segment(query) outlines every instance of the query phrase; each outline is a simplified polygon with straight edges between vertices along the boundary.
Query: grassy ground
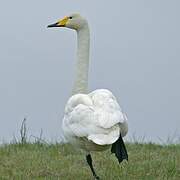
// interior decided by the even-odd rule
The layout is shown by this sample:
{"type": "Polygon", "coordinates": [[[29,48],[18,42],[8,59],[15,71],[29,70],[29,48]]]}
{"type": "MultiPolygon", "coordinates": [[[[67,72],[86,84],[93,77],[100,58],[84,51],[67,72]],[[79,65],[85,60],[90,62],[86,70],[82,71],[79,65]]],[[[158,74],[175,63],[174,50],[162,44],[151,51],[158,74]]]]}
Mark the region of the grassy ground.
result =
{"type": "MultiPolygon", "coordinates": [[[[32,144],[28,143],[26,144],[11,144],[0,147],[0,180],[6,179],[21,180],[35,179],[40,180],[48,179],[57,180],[89,180],[93,179],[90,170],[85,161],[84,153],[78,151],[68,144],[64,145],[49,145],[36,143],[32,144]]],[[[92,155],[97,173],[103,180],[119,180],[117,179],[126,180],[157,180],[161,179],[178,180],[180,179],[180,145],[175,145],[163,146],[151,144],[134,144],[127,144],[127,149],[129,153],[129,162],[124,162],[119,165],[113,154],[112,156],[109,150],[102,153],[93,153],[92,155]]]]}

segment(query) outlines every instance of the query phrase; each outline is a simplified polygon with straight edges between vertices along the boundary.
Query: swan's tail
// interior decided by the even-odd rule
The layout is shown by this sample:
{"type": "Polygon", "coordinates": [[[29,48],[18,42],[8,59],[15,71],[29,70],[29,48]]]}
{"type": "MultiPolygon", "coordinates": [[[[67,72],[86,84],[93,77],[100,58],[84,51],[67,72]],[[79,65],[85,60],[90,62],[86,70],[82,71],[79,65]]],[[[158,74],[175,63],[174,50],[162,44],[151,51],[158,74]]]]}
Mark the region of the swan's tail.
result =
{"type": "Polygon", "coordinates": [[[115,153],[115,155],[117,158],[120,164],[124,159],[128,161],[128,154],[124,143],[121,134],[119,138],[114,144],[113,142],[111,149],[111,153],[115,153]]]}

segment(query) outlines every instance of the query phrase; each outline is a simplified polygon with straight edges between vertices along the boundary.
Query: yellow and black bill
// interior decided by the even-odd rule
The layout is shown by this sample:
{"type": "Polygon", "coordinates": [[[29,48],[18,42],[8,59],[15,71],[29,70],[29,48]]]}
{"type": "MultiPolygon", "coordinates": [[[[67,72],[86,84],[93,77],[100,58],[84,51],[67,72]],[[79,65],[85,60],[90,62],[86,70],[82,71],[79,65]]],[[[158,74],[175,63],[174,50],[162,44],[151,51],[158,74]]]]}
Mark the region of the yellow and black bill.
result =
{"type": "Polygon", "coordinates": [[[47,28],[54,27],[64,27],[66,25],[61,25],[57,22],[58,23],[54,23],[47,26],[47,28]]]}
{"type": "Polygon", "coordinates": [[[51,24],[47,26],[48,28],[53,27],[65,27],[65,26],[69,19],[68,17],[64,17],[64,18],[53,24],[51,24]]]}

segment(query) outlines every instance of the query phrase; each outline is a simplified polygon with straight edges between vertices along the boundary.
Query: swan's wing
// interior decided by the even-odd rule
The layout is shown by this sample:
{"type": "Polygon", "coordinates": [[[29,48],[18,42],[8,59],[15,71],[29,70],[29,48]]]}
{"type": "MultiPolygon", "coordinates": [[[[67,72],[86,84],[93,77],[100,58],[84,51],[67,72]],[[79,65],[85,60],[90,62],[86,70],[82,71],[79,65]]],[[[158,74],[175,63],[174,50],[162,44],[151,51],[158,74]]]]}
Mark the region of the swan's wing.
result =
{"type": "Polygon", "coordinates": [[[96,109],[95,114],[96,118],[98,121],[100,126],[104,128],[110,128],[117,124],[123,124],[127,119],[126,115],[123,113],[115,97],[109,90],[103,89],[98,89],[89,94],[90,97],[93,102],[94,108],[96,109]]]}
{"type": "Polygon", "coordinates": [[[94,110],[92,102],[88,95],[82,94],[76,94],[70,98],[65,108],[65,115],[63,119],[63,129],[64,133],[67,138],[72,137],[88,137],[88,135],[97,132],[99,132],[99,128],[100,129],[94,120],[94,110]]]}
{"type": "Polygon", "coordinates": [[[93,107],[89,107],[85,105],[81,104],[79,104],[70,112],[65,115],[63,121],[63,130],[66,138],[70,140],[70,142],[74,138],[78,138],[83,137],[81,138],[86,138],[91,141],[92,141],[97,144],[102,145],[112,144],[113,143],[118,139],[119,135],[119,125],[116,125],[110,128],[103,128],[96,117],[93,107]]]}
{"type": "Polygon", "coordinates": [[[110,92],[106,90],[96,90],[88,95],[80,94],[75,95],[71,97],[66,106],[65,111],[65,115],[63,121],[63,128],[66,138],[73,137],[84,137],[91,140],[95,143],[100,145],[111,144],[116,141],[119,137],[120,129],[119,123],[124,123],[123,115],[119,106],[116,101],[110,92]]]}

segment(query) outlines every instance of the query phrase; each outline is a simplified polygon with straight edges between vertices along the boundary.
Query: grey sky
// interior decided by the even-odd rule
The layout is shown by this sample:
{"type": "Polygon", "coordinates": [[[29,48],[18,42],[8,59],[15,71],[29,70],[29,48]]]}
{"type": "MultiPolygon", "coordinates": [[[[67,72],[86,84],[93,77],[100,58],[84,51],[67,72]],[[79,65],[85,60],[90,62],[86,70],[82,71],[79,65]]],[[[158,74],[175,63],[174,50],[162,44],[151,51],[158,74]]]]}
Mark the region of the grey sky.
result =
{"type": "Polygon", "coordinates": [[[153,0],[149,1],[143,0],[138,0],[122,1],[116,0],[112,1],[96,0],[87,1],[81,0],[74,1],[70,0],[38,1],[33,0],[29,1],[18,0],[14,1],[7,0],[0,3],[0,20],[1,24],[0,35],[0,123],[0,143],[3,140],[8,141],[12,139],[13,134],[18,135],[18,130],[24,115],[28,120],[29,133],[38,136],[42,127],[44,135],[47,139],[59,139],[60,135],[61,120],[63,115],[64,106],[71,92],[76,51],[76,35],[72,30],[64,29],[46,29],[47,24],[55,22],[58,19],[73,12],[79,12],[88,19],[91,32],[91,53],[89,90],[93,90],[97,88],[107,88],[113,91],[127,115],[129,120],[129,137],[135,133],[137,137],[141,137],[145,135],[148,140],[157,141],[160,137],[164,142],[170,134],[172,136],[180,137],[180,116],[179,112],[180,102],[180,20],[180,13],[179,9],[180,5],[180,1],[176,0],[153,0]]]}

